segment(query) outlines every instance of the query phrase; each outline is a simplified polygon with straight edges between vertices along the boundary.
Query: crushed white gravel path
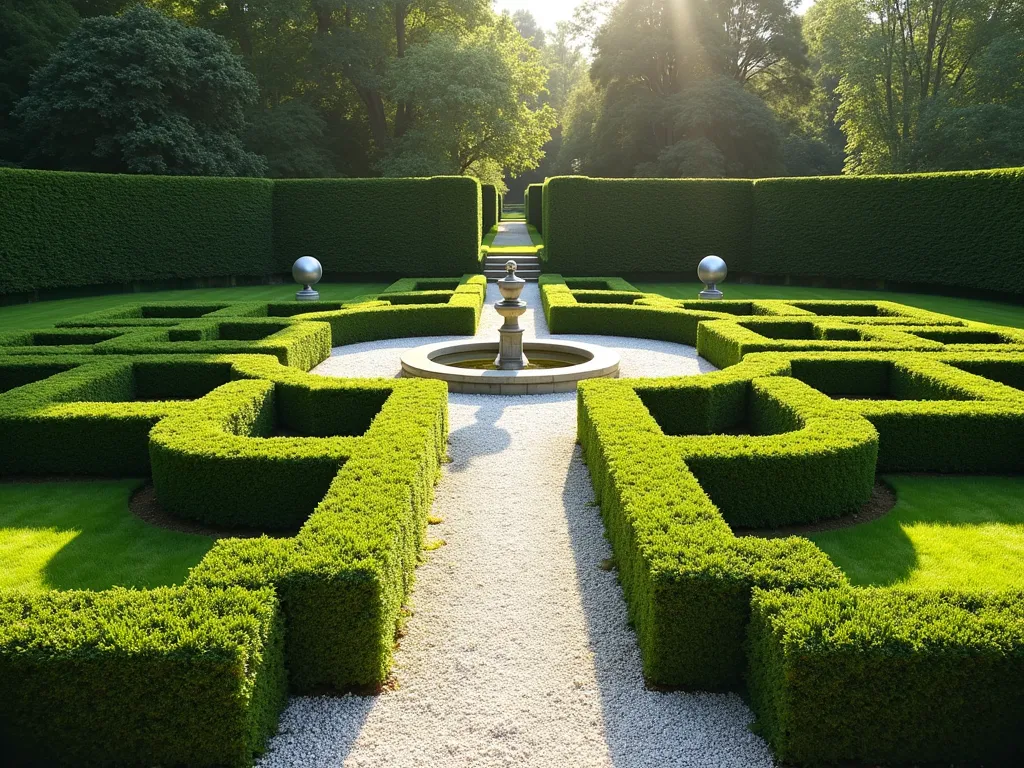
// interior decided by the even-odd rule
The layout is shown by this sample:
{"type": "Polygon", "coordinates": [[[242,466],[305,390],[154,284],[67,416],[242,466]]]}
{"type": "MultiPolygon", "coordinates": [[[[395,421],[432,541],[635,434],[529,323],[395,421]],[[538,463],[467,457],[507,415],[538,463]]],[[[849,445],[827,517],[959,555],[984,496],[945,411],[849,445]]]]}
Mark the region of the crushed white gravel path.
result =
{"type": "MultiPolygon", "coordinates": [[[[451,459],[436,490],[434,513],[445,521],[431,527],[427,536],[447,541],[418,570],[411,617],[395,659],[395,688],[375,697],[300,697],[292,699],[261,766],[431,766],[532,766],[558,768],[588,766],[773,766],[765,743],[747,730],[753,716],[737,695],[649,691],[644,687],[635,635],[627,625],[626,607],[614,572],[600,568],[611,553],[575,437],[575,394],[535,396],[449,395],[451,459]]],[[[714,369],[689,347],[656,341],[597,336],[563,337],[603,344],[620,351],[623,376],[685,375],[714,369]]],[[[313,372],[337,376],[396,376],[402,350],[441,339],[432,337],[340,347],[313,372]]],[[[527,338],[548,336],[535,283],[523,292],[532,309],[521,319],[527,338]]],[[[486,305],[480,335],[494,339],[501,319],[486,305]]],[[[497,300],[496,288],[488,286],[488,304],[497,300]]]]}

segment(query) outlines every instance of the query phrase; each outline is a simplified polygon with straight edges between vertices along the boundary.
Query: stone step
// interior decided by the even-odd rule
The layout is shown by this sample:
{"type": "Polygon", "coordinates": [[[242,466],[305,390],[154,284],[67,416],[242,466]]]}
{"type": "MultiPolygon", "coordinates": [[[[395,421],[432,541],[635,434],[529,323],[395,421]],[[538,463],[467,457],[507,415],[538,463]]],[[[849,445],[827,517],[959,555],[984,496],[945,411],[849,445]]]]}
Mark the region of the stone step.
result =
{"type": "MultiPolygon", "coordinates": [[[[542,264],[539,260],[531,261],[519,259],[511,259],[517,263],[517,269],[540,269],[542,264]]],[[[504,269],[508,259],[495,260],[489,259],[483,262],[484,268],[499,269],[504,269]]]]}
{"type": "MultiPolygon", "coordinates": [[[[504,270],[496,271],[498,270],[491,271],[490,270],[483,272],[488,281],[491,282],[504,278],[506,274],[504,270]]],[[[517,272],[518,276],[529,282],[536,282],[541,274],[539,271],[525,273],[521,272],[517,272]]]]}

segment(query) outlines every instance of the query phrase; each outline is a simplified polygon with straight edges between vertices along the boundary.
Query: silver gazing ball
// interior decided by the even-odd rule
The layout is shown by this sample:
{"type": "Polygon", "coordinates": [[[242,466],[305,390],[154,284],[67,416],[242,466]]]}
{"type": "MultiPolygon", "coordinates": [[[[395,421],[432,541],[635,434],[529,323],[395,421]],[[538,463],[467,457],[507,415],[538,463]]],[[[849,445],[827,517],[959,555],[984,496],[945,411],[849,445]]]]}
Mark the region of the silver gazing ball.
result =
{"type": "Polygon", "coordinates": [[[726,263],[723,259],[715,255],[710,255],[703,258],[698,265],[697,272],[699,278],[705,285],[705,289],[699,293],[699,298],[713,300],[723,298],[723,293],[717,289],[716,284],[725,281],[728,272],[726,263]]]}
{"type": "Polygon", "coordinates": [[[700,261],[697,271],[699,279],[706,284],[714,284],[725,281],[728,272],[726,263],[723,259],[715,255],[710,255],[705,257],[700,261]]]}
{"type": "Polygon", "coordinates": [[[303,301],[319,301],[319,293],[311,287],[322,279],[323,271],[322,264],[313,256],[303,256],[296,260],[292,268],[293,279],[305,287],[296,293],[296,300],[303,301]]]}

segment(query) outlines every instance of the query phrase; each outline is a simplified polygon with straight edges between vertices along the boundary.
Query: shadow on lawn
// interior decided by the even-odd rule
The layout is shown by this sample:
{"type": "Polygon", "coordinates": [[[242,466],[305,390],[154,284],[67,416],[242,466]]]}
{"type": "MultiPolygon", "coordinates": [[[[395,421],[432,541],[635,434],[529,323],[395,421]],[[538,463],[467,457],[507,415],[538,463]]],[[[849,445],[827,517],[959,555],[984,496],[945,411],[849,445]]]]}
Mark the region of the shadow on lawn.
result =
{"type": "MultiPolygon", "coordinates": [[[[141,480],[71,480],[63,482],[0,483],[0,558],[10,563],[37,562],[36,573],[44,588],[63,590],[74,589],[104,590],[115,586],[149,588],[183,583],[191,567],[197,564],[214,544],[212,538],[169,531],[151,526],[133,516],[128,507],[129,497],[141,480]]],[[[23,574],[27,580],[33,579],[27,569],[23,574]]]]}
{"type": "Polygon", "coordinates": [[[946,562],[957,571],[953,576],[959,578],[971,567],[1011,570],[1019,569],[1019,543],[1008,541],[1004,535],[1006,525],[1024,532],[1024,478],[1014,477],[946,475],[892,475],[885,478],[897,493],[897,504],[886,516],[863,525],[808,535],[847,575],[853,584],[860,586],[891,586],[910,580],[917,568],[942,566],[946,562]],[[931,547],[930,563],[921,562],[923,546],[931,547]],[[986,527],[992,527],[991,540],[987,540],[986,527]],[[946,548],[941,546],[943,537],[949,538],[946,548]],[[915,529],[918,542],[910,538],[915,529]]]}

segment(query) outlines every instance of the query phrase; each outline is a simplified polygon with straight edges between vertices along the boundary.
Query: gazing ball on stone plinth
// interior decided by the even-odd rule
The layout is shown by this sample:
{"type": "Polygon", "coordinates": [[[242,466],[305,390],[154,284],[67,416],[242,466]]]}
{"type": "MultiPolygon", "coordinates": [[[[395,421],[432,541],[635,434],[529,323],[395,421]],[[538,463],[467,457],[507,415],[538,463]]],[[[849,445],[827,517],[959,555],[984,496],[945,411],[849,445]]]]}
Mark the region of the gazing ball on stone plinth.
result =
{"type": "Polygon", "coordinates": [[[723,298],[723,293],[717,289],[716,284],[725,281],[727,274],[727,265],[723,259],[714,255],[709,255],[700,261],[697,271],[699,279],[705,284],[705,289],[698,294],[700,299],[719,299],[723,298]]]}
{"type": "Polygon", "coordinates": [[[296,293],[296,300],[305,301],[315,301],[319,299],[319,293],[311,287],[322,279],[323,272],[322,265],[317,259],[311,256],[303,256],[296,260],[292,268],[293,279],[305,287],[296,293]]]}

